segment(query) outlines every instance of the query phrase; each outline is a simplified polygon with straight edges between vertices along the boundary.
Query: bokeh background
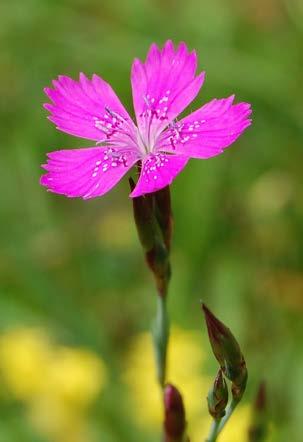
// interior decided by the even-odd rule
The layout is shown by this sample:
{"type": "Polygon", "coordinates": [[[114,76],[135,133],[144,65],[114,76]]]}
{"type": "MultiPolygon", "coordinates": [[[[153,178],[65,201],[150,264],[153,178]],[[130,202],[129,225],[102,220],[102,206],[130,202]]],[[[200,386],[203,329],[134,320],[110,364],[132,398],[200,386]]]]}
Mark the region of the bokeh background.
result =
{"type": "Polygon", "coordinates": [[[230,326],[241,344],[250,373],[248,389],[241,405],[222,435],[221,442],[246,442],[252,405],[260,379],[266,381],[268,393],[268,441],[302,441],[303,391],[302,313],[303,309],[303,193],[302,189],[303,101],[302,74],[303,52],[303,4],[301,0],[188,0],[184,1],[162,0],[2,0],[0,4],[0,134],[1,140],[0,185],[0,442],[122,442],[160,440],[161,403],[156,384],[149,330],[155,310],[155,292],[151,276],[146,269],[134,227],[127,178],[105,197],[89,201],[73,200],[47,193],[39,184],[40,164],[44,162],[46,152],[60,148],[90,146],[89,142],[58,132],[46,118],[43,90],[59,73],[77,77],[80,70],[89,75],[95,72],[111,83],[126,105],[131,109],[130,68],[134,56],[143,58],[152,41],[163,44],[165,40],[184,41],[199,53],[199,68],[207,71],[207,79],[191,110],[213,97],[221,97],[236,93],[237,99],[252,102],[254,124],[235,145],[221,156],[205,161],[193,160],[175,181],[172,190],[175,225],[172,259],[173,271],[169,305],[173,328],[169,361],[169,379],[179,387],[186,403],[190,435],[193,442],[204,440],[210,421],[207,415],[205,397],[217,367],[208,343],[199,304],[201,298],[230,326]]]}

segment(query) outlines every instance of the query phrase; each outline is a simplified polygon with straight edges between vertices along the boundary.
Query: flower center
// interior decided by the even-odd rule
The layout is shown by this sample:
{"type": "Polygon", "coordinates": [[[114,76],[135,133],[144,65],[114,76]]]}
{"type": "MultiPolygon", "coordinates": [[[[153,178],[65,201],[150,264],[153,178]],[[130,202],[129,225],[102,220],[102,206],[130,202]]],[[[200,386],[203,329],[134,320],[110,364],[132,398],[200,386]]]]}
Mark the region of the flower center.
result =
{"type": "Polygon", "coordinates": [[[136,128],[132,120],[128,118],[124,117],[117,112],[105,106],[105,112],[102,118],[98,117],[94,117],[94,121],[95,127],[101,131],[106,137],[101,139],[97,144],[103,144],[110,147],[116,147],[122,150],[128,151],[129,150],[135,150],[137,147],[136,128]]]}
{"type": "Polygon", "coordinates": [[[144,105],[143,110],[139,117],[137,138],[139,150],[145,155],[155,151],[157,140],[164,128],[166,124],[163,125],[163,121],[168,120],[167,114],[168,108],[167,104],[171,90],[167,90],[161,98],[152,97],[148,94],[142,97],[144,105]]]}
{"type": "Polygon", "coordinates": [[[137,144],[140,151],[143,156],[145,156],[152,152],[153,152],[155,145],[155,140],[152,140],[148,137],[147,137],[145,132],[140,130],[141,129],[137,128],[137,144]]]}

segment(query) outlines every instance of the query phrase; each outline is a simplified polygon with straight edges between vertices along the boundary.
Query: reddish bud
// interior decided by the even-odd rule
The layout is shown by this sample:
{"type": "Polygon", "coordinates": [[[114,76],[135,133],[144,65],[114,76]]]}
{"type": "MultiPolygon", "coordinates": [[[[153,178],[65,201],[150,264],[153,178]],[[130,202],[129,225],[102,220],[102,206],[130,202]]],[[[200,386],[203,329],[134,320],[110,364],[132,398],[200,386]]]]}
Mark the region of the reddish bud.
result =
{"type": "Polygon", "coordinates": [[[165,413],[164,428],[165,442],[183,442],[184,438],[184,434],[186,426],[185,413],[182,397],[177,388],[170,384],[167,384],[164,389],[164,409],[165,413]]]}
{"type": "Polygon", "coordinates": [[[160,243],[156,243],[154,247],[150,251],[146,253],[146,260],[149,267],[152,271],[154,273],[157,289],[160,296],[165,296],[167,292],[170,279],[171,275],[171,270],[168,252],[164,245],[160,243]]]}
{"type": "MultiPolygon", "coordinates": [[[[170,209],[169,189],[162,194],[157,196],[159,202],[156,202],[156,196],[159,192],[138,197],[132,199],[134,217],[140,241],[145,252],[146,261],[155,278],[157,289],[160,296],[166,295],[171,273],[169,258],[169,251],[166,244],[170,243],[170,223],[169,219],[170,209]]],[[[131,191],[136,186],[131,177],[129,180],[131,191]]]]}
{"type": "MultiPolygon", "coordinates": [[[[147,251],[151,250],[153,247],[155,242],[155,238],[158,233],[158,228],[153,212],[153,203],[152,199],[150,195],[144,195],[132,199],[134,217],[140,241],[144,250],[147,251]]],[[[130,187],[133,191],[135,184],[132,178],[129,178],[130,187]]]]}
{"type": "Polygon", "coordinates": [[[247,371],[245,361],[237,341],[228,327],[227,327],[202,303],[202,308],[205,317],[209,338],[212,348],[214,354],[219,363],[224,374],[228,379],[232,381],[232,393],[235,400],[240,400],[245,390],[247,379],[247,371]]]}
{"type": "Polygon", "coordinates": [[[225,409],[227,405],[228,401],[228,390],[226,382],[222,374],[222,370],[220,368],[214,382],[214,383],[207,396],[208,408],[210,415],[215,419],[221,419],[225,414],[225,409]]]}

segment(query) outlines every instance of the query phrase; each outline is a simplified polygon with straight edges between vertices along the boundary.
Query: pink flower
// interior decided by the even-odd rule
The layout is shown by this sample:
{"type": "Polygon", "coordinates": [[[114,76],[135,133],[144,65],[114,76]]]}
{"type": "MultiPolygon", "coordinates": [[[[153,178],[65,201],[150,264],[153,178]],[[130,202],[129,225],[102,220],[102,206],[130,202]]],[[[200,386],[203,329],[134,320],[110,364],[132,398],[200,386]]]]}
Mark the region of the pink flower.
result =
{"type": "Polygon", "coordinates": [[[251,123],[249,116],[252,112],[248,103],[233,104],[234,96],[222,99],[214,99],[186,117],[179,120],[175,119],[197,95],[204,81],[204,71],[196,76],[197,58],[195,51],[189,52],[185,44],[181,43],[175,51],[172,41],[167,41],[161,51],[154,43],[150,47],[145,64],[136,58],[132,66],[131,81],[134,107],[137,125],[133,121],[109,84],[95,74],[90,81],[82,72],[78,82],[62,75],[53,83],[54,89],[46,88],[45,92],[52,102],[44,105],[51,114],[49,118],[56,126],[60,130],[76,136],[93,140],[96,144],[92,147],[78,149],[54,151],[48,154],[48,161],[43,167],[48,172],[41,177],[41,184],[53,192],[71,197],[93,198],[105,194],[137,163],[141,163],[141,172],[136,186],[130,196],[135,197],[156,191],[170,184],[191,158],[205,159],[222,153],[224,149],[234,142],[251,123]]]}

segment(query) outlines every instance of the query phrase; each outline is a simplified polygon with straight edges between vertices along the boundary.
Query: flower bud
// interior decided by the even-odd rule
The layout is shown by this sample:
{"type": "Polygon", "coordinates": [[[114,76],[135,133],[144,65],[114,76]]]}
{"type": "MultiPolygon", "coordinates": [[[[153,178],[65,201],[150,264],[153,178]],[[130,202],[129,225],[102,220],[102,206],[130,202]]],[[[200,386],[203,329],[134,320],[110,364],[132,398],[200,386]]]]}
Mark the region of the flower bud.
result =
{"type": "Polygon", "coordinates": [[[164,442],[183,442],[186,425],[185,415],[185,411],[183,403],[182,397],[177,388],[170,384],[167,384],[164,389],[164,409],[165,413],[164,428],[164,442]]]}
{"type": "MultiPolygon", "coordinates": [[[[146,252],[150,250],[154,247],[156,236],[159,235],[159,228],[153,212],[153,203],[152,199],[150,195],[144,195],[132,199],[134,217],[139,237],[141,243],[143,248],[146,252]]],[[[132,178],[129,178],[130,187],[133,191],[135,184],[132,178]]]]}
{"type": "Polygon", "coordinates": [[[207,326],[209,338],[212,348],[214,354],[219,363],[224,374],[228,379],[232,381],[232,389],[233,399],[240,400],[245,390],[247,379],[247,373],[246,364],[238,343],[229,328],[224,325],[220,320],[216,318],[210,310],[203,303],[202,306],[207,326]]]}
{"type": "MultiPolygon", "coordinates": [[[[171,273],[169,258],[169,251],[166,245],[170,243],[170,207],[169,190],[164,194],[158,195],[158,204],[155,200],[155,194],[150,194],[138,197],[132,199],[134,217],[140,241],[145,252],[146,262],[154,275],[158,292],[161,297],[166,295],[171,273]]],[[[136,186],[131,177],[129,180],[131,191],[136,186]]]]}
{"type": "Polygon", "coordinates": [[[170,279],[171,275],[171,270],[168,252],[164,244],[160,243],[156,243],[154,247],[150,251],[146,253],[146,260],[150,269],[151,269],[154,274],[157,288],[158,292],[160,296],[165,296],[167,292],[170,279]]]}
{"type": "Polygon", "coordinates": [[[225,409],[227,405],[228,401],[228,390],[226,382],[222,374],[222,370],[220,368],[214,382],[214,383],[207,396],[208,408],[210,414],[215,420],[220,419],[225,415],[225,409]]]}

